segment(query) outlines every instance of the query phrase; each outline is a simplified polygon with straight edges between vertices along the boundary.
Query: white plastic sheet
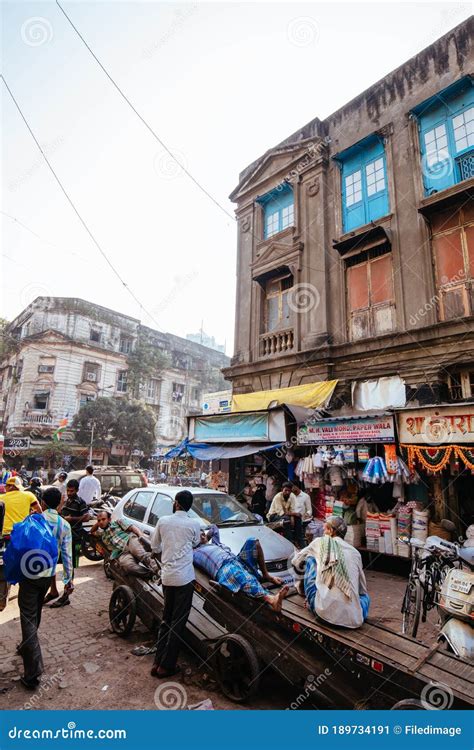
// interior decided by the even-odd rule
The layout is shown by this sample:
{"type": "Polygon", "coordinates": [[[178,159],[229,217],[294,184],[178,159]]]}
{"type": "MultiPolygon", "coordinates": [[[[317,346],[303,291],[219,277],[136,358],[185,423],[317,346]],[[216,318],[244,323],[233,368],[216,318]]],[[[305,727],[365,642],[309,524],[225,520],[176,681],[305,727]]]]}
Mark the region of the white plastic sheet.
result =
{"type": "Polygon", "coordinates": [[[406,396],[405,381],[398,376],[392,376],[378,379],[352,383],[352,403],[354,408],[358,410],[365,411],[404,407],[406,404],[406,396]]]}

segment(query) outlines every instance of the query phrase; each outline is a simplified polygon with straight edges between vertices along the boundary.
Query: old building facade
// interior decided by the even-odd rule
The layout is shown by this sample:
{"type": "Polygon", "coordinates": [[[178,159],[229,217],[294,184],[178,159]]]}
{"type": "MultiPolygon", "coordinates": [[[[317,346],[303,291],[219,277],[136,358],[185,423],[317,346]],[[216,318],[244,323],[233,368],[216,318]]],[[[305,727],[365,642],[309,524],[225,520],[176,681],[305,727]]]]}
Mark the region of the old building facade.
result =
{"type": "Polygon", "coordinates": [[[237,394],[337,378],[340,403],[350,403],[349,383],[395,374],[405,379],[409,404],[437,403],[441,400],[474,398],[474,236],[474,107],[470,18],[323,121],[316,118],[244,169],[232,195],[238,220],[237,299],[234,358],[225,373],[237,394]]]}
{"type": "Polygon", "coordinates": [[[176,443],[186,432],[186,414],[201,412],[203,393],[223,387],[225,383],[220,371],[230,360],[223,354],[180,337],[146,328],[138,320],[79,299],[39,297],[8,325],[5,335],[6,354],[0,365],[0,429],[7,439],[17,436],[32,436],[36,440],[50,437],[67,416],[69,426],[73,417],[85,402],[101,397],[125,398],[130,395],[129,372],[129,358],[143,335],[152,347],[163,352],[163,366],[140,386],[138,398],[155,412],[157,450],[176,443]]]}

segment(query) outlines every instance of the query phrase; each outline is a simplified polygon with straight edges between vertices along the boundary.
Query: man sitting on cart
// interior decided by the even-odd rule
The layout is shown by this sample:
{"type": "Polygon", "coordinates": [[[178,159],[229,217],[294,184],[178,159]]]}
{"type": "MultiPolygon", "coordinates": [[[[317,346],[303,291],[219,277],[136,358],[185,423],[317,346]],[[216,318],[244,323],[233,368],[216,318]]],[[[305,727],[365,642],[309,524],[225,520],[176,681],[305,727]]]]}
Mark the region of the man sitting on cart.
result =
{"type": "Polygon", "coordinates": [[[304,576],[304,591],[308,608],[319,617],[329,623],[339,626],[354,628],[360,627],[368,615],[370,602],[360,553],[350,544],[343,540],[347,530],[346,522],[340,517],[332,516],[326,519],[323,536],[315,539],[303,549],[296,553],[292,562],[296,572],[304,576]]]}
{"type": "Polygon", "coordinates": [[[248,538],[237,556],[231,550],[220,542],[218,527],[214,525],[206,532],[202,532],[202,544],[193,550],[193,561],[195,566],[201,569],[220,584],[234,593],[241,591],[250,597],[263,599],[275,611],[281,611],[282,602],[289,592],[289,586],[283,586],[277,594],[271,594],[261,584],[265,581],[277,585],[282,585],[282,579],[270,575],[266,567],[263,551],[259,541],[255,538],[248,538]]]}

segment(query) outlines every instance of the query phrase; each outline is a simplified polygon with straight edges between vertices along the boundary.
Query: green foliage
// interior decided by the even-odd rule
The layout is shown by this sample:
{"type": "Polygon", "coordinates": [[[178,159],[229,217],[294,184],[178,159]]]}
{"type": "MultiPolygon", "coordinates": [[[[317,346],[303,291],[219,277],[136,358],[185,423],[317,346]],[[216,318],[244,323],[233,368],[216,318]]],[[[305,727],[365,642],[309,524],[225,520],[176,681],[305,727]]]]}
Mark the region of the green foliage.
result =
{"type": "Polygon", "coordinates": [[[142,391],[149,379],[159,377],[161,373],[169,364],[169,358],[167,354],[149,342],[146,336],[141,334],[134,349],[127,358],[128,364],[127,379],[128,393],[131,399],[139,399],[142,391]]]}
{"type": "Polygon", "coordinates": [[[152,411],[147,407],[137,402],[120,401],[116,424],[114,427],[114,434],[116,441],[125,444],[129,447],[129,456],[134,448],[143,451],[145,455],[150,455],[154,450],[156,441],[155,438],[155,430],[156,420],[152,411]]]}
{"type": "Polygon", "coordinates": [[[155,416],[149,408],[139,403],[125,400],[103,397],[85,404],[74,417],[73,428],[76,432],[77,441],[82,445],[89,445],[91,440],[92,424],[94,424],[94,432],[93,447],[108,448],[111,440],[128,446],[128,460],[134,448],[141,451],[148,455],[153,452],[155,445],[155,416]]]}
{"type": "Polygon", "coordinates": [[[94,447],[105,447],[110,439],[117,417],[117,408],[116,401],[111,398],[102,397],[83,405],[73,419],[73,428],[76,432],[76,439],[82,445],[89,445],[91,438],[92,424],[94,424],[94,447]]]}
{"type": "Polygon", "coordinates": [[[7,357],[14,351],[18,348],[18,343],[7,331],[8,321],[0,317],[0,361],[7,357]]]}

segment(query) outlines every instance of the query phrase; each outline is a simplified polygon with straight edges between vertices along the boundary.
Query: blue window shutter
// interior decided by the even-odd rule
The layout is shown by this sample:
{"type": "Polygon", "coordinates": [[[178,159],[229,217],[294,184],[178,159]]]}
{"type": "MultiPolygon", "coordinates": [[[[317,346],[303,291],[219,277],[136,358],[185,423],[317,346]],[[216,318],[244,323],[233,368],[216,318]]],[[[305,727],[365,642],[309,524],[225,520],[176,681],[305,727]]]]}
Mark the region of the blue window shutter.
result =
{"type": "Polygon", "coordinates": [[[292,186],[285,183],[283,183],[276,188],[258,199],[258,202],[263,206],[264,220],[264,237],[266,238],[275,234],[285,228],[284,221],[284,209],[294,206],[294,199],[292,186]],[[273,231],[268,231],[267,227],[269,217],[273,217],[272,224],[273,231]]]}
{"type": "Polygon", "coordinates": [[[342,186],[343,228],[345,232],[351,231],[371,221],[386,215],[389,211],[389,202],[385,155],[383,141],[379,138],[373,136],[357,144],[340,157],[342,164],[342,170],[341,174],[342,186]],[[384,188],[373,191],[370,196],[366,168],[380,159],[382,160],[384,188]],[[360,200],[354,201],[354,193],[352,188],[347,186],[347,180],[351,181],[352,176],[360,172],[361,192],[360,200]],[[349,196],[348,191],[353,191],[349,196]]]}
{"type": "Polygon", "coordinates": [[[450,90],[441,92],[426,103],[420,106],[414,112],[418,115],[420,148],[422,157],[421,168],[425,195],[430,195],[450,187],[463,179],[456,158],[462,153],[468,153],[473,148],[469,146],[463,149],[457,149],[454,134],[453,119],[474,105],[474,88],[471,81],[458,81],[450,90]],[[445,158],[436,165],[430,165],[428,157],[429,153],[425,140],[425,136],[439,126],[445,126],[447,142],[445,158]]]}

